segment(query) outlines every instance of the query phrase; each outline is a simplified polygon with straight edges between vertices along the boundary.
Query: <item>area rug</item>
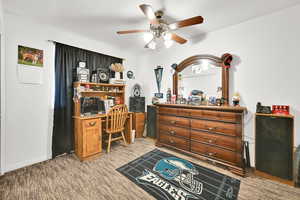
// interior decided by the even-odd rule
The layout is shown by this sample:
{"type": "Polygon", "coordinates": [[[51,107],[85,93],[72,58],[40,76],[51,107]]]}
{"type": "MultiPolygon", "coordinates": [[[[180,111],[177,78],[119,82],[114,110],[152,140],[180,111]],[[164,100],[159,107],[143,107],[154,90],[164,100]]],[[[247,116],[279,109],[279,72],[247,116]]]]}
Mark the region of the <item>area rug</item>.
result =
{"type": "Polygon", "coordinates": [[[205,200],[233,200],[237,199],[240,186],[240,181],[236,179],[217,172],[180,158],[168,153],[155,149],[117,169],[118,171],[137,185],[157,199],[162,200],[192,200],[196,199],[205,200]]]}

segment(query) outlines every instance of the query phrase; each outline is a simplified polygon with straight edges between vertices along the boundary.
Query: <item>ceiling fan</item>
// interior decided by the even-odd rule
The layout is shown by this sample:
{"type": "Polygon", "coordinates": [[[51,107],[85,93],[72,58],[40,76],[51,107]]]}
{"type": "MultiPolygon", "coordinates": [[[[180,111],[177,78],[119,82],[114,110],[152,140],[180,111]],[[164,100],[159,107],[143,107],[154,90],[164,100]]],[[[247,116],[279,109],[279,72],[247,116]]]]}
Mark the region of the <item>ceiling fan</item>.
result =
{"type": "Polygon", "coordinates": [[[154,12],[152,7],[151,6],[146,4],[143,4],[139,6],[142,11],[148,19],[150,23],[150,29],[148,30],[136,30],[118,31],[117,34],[121,34],[140,33],[138,32],[144,33],[145,40],[147,41],[145,48],[155,49],[156,48],[156,44],[158,39],[163,39],[165,46],[168,48],[172,45],[173,41],[174,41],[180,44],[183,44],[187,42],[187,40],[183,38],[172,32],[173,31],[183,27],[199,24],[203,23],[203,17],[199,16],[194,17],[173,23],[169,24],[162,18],[164,14],[161,10],[154,12]]]}

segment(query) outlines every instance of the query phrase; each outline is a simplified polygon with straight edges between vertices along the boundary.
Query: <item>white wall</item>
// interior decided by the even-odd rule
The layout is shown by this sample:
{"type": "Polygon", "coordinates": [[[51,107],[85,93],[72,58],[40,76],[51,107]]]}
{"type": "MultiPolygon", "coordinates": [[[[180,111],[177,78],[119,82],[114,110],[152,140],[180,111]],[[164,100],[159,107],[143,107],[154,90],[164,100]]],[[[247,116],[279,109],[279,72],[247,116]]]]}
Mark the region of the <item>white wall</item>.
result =
{"type": "Polygon", "coordinates": [[[220,56],[224,53],[228,52],[234,55],[234,60],[230,75],[231,94],[236,91],[240,92],[242,99],[242,105],[247,107],[249,112],[246,117],[245,134],[246,138],[251,144],[251,150],[252,166],[254,163],[254,125],[253,116],[256,104],[259,100],[263,105],[282,104],[291,106],[291,112],[295,117],[295,144],[300,145],[300,105],[299,80],[300,69],[299,65],[300,45],[300,41],[299,37],[300,33],[300,6],[296,6],[272,14],[267,16],[260,17],[237,25],[213,32],[205,36],[203,40],[197,43],[183,46],[174,46],[169,49],[161,51],[155,51],[145,56],[143,60],[139,65],[138,77],[142,83],[146,93],[148,103],[151,103],[152,94],[157,91],[153,69],[158,65],[165,67],[162,84],[164,93],[168,87],[172,87],[172,75],[170,72],[170,66],[174,63],[179,63],[186,58],[198,54],[210,54],[220,56]]]}
{"type": "MultiPolygon", "coordinates": [[[[52,40],[78,47],[122,58],[126,58],[125,66],[135,67],[135,59],[133,59],[125,52],[115,47],[102,42],[94,41],[76,34],[56,29],[52,27],[36,23],[32,20],[7,14],[5,15],[6,41],[6,137],[5,142],[6,146],[5,157],[5,171],[9,171],[51,158],[52,132],[53,111],[54,73],[54,44],[46,40],[52,40]],[[17,69],[17,45],[23,45],[44,50],[43,84],[39,85],[20,84],[16,75],[17,69]]],[[[133,83],[130,80],[129,86],[133,83]]]]}
{"type": "Polygon", "coordinates": [[[0,60],[0,82],[1,86],[0,95],[1,96],[0,103],[1,122],[0,127],[0,174],[4,173],[3,172],[4,158],[4,147],[5,143],[4,140],[4,136],[3,132],[4,128],[5,115],[4,92],[5,92],[4,88],[5,82],[4,77],[5,79],[4,72],[4,63],[5,65],[4,58],[5,57],[4,50],[4,22],[3,13],[2,0],[0,0],[0,33],[1,37],[0,44],[1,51],[0,60]]]}

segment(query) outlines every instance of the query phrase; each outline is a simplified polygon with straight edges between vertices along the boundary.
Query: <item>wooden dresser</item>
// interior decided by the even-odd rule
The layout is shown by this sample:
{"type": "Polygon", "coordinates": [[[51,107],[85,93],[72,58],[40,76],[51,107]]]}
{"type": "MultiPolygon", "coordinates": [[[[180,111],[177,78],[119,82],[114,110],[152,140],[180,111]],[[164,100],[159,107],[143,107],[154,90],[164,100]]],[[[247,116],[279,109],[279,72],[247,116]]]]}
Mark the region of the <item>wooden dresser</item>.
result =
{"type": "Polygon", "coordinates": [[[163,146],[172,148],[196,157],[212,161],[217,164],[224,166],[234,173],[244,176],[245,173],[243,159],[243,116],[246,108],[242,107],[222,106],[196,106],[172,104],[158,104],[157,107],[157,146],[163,146]]]}

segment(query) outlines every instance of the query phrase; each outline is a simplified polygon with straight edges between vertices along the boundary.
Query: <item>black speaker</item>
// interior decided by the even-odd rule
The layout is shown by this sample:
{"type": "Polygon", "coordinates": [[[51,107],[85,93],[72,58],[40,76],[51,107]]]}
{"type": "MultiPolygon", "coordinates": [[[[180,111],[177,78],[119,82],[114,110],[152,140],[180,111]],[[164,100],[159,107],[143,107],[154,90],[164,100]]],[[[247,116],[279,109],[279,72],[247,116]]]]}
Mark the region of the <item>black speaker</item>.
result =
{"type": "Polygon", "coordinates": [[[289,180],[293,180],[293,118],[291,117],[278,116],[270,115],[271,116],[256,114],[256,130],[255,147],[256,169],[262,172],[284,179],[289,180]]]}
{"type": "Polygon", "coordinates": [[[148,105],[147,108],[147,137],[156,138],[156,107],[152,105],[148,105]]]}
{"type": "Polygon", "coordinates": [[[129,106],[129,111],[132,112],[145,112],[145,97],[130,97],[129,106]]]}

